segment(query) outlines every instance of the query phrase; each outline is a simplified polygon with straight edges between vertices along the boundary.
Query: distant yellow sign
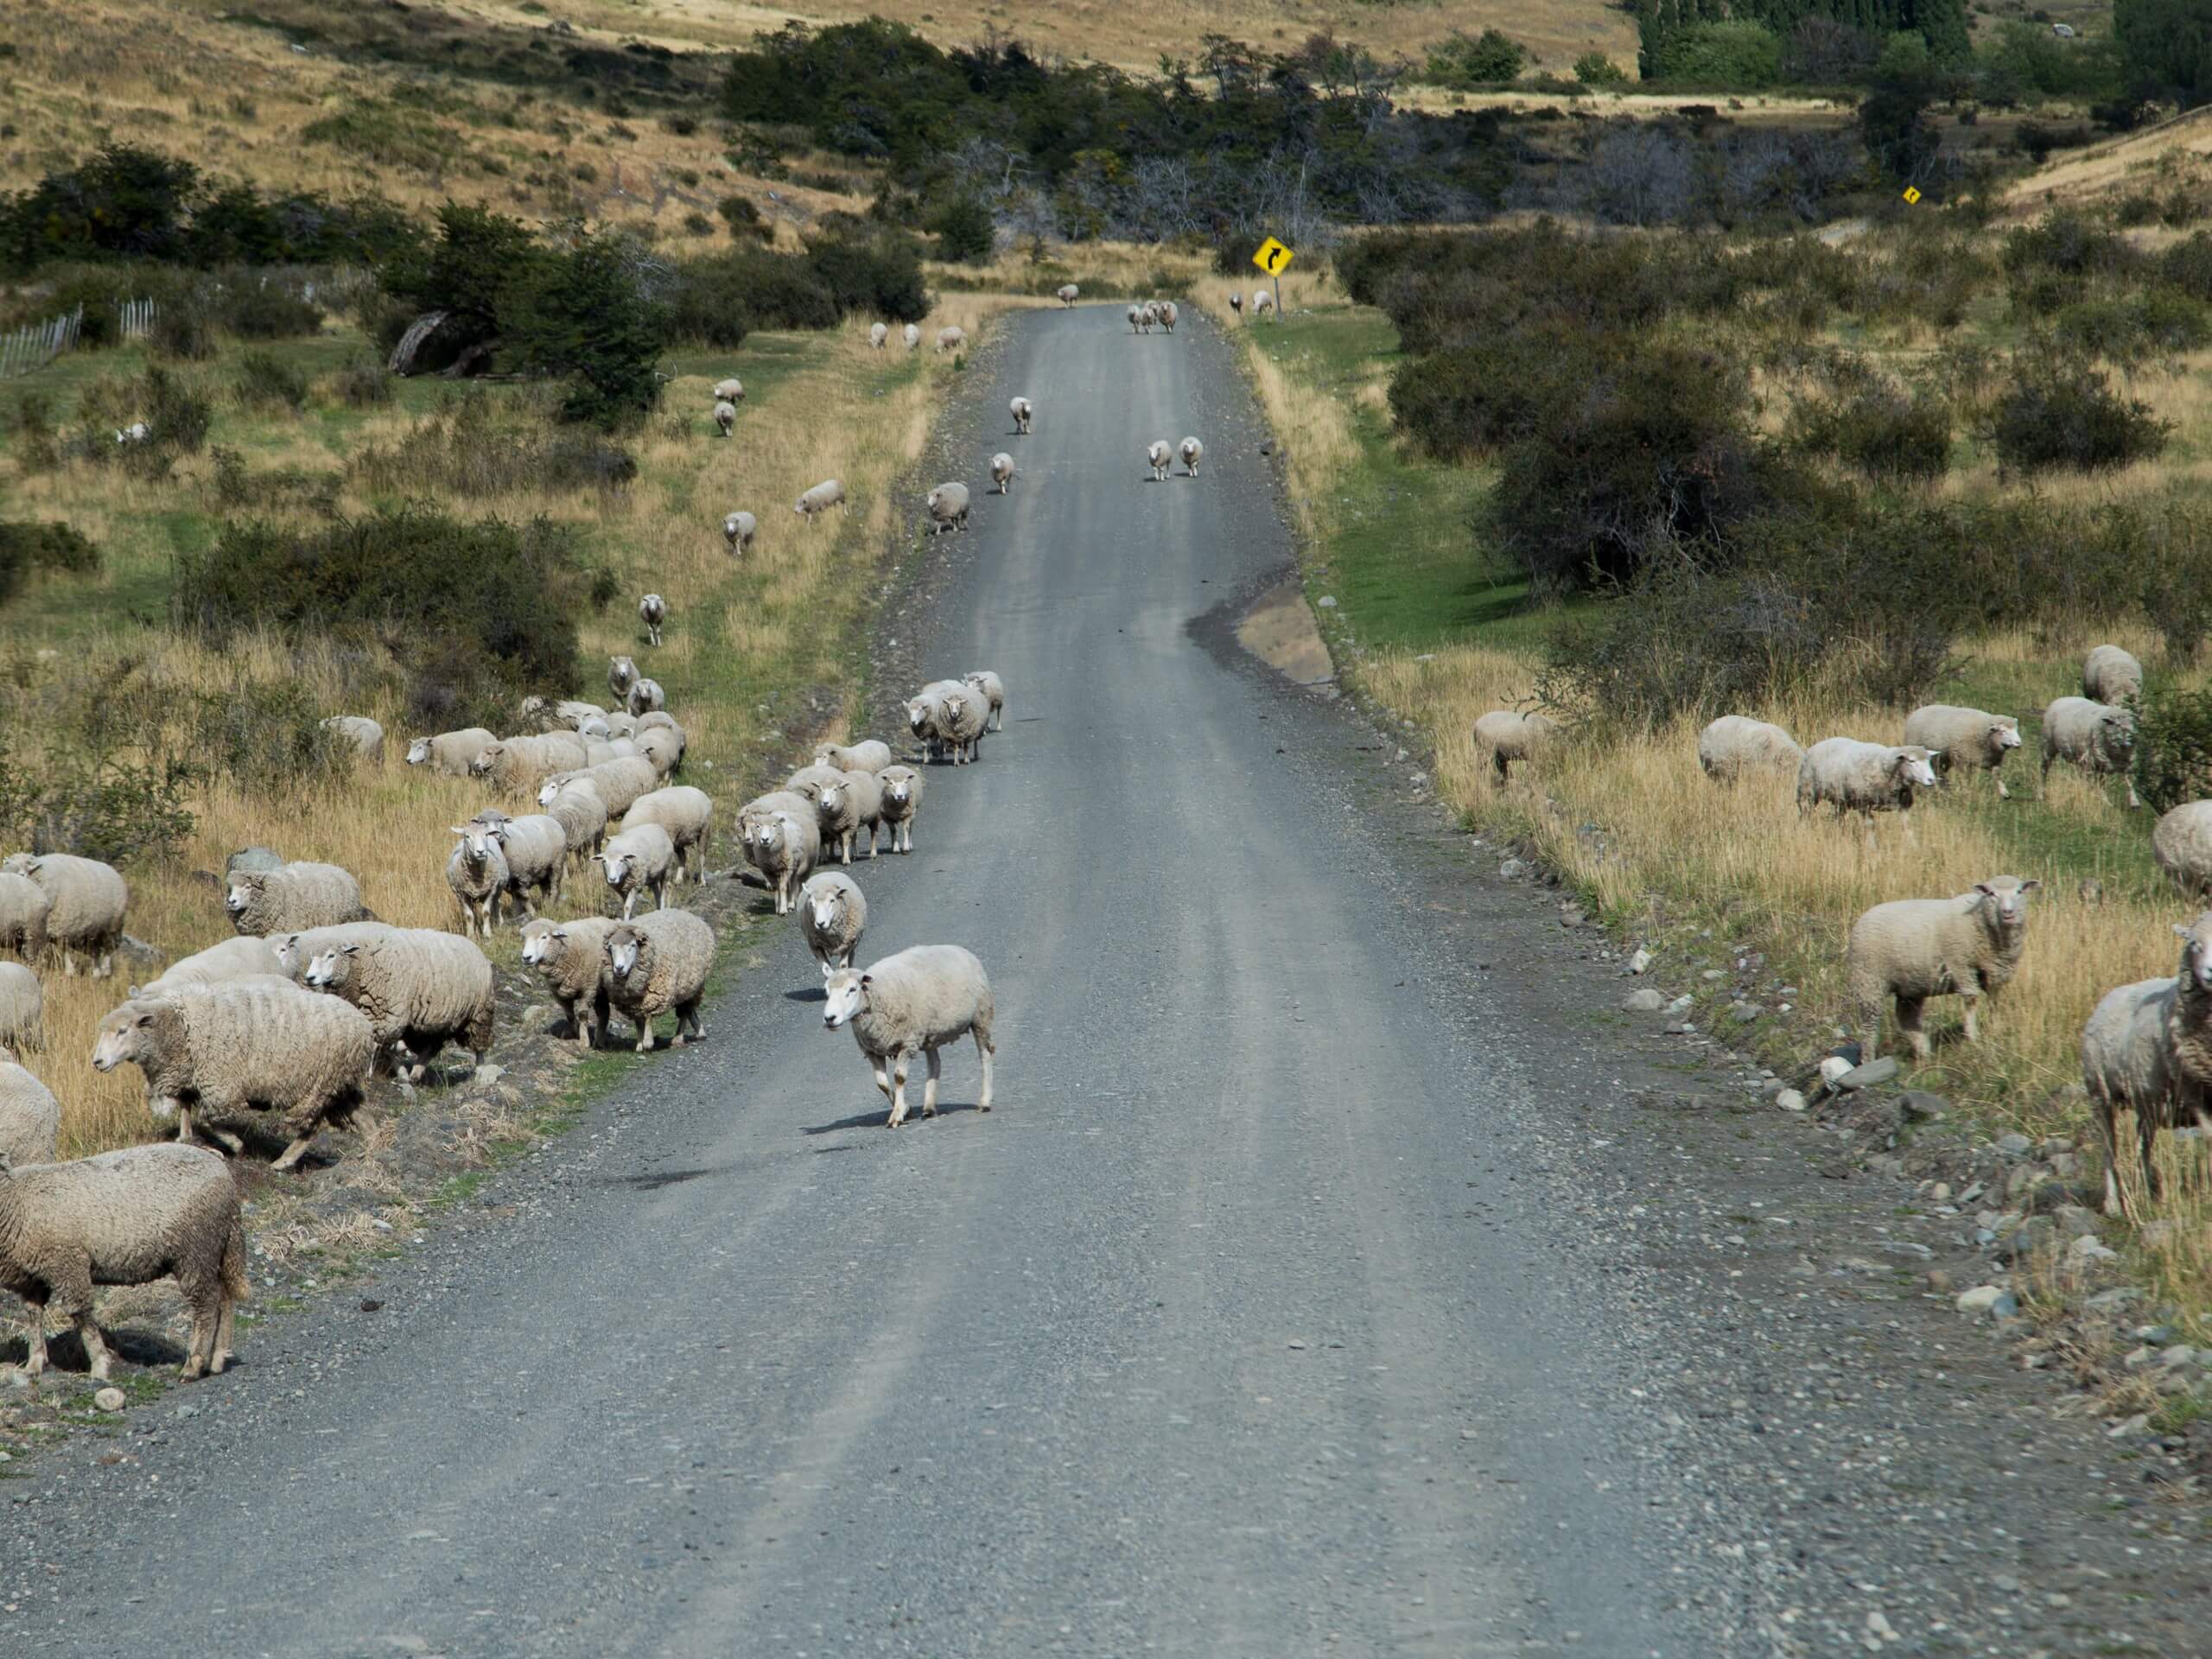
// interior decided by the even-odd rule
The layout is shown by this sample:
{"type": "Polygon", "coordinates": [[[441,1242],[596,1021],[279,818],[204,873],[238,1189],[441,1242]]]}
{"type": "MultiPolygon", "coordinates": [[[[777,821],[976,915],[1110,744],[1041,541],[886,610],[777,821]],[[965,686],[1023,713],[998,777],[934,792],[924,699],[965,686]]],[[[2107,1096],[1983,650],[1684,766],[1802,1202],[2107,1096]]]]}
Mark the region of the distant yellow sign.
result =
{"type": "Polygon", "coordinates": [[[1271,236],[1264,241],[1253,257],[1253,264],[1271,276],[1279,275],[1292,261],[1294,257],[1291,250],[1271,236]]]}
{"type": "Polygon", "coordinates": [[[1909,204],[1916,204],[1922,197],[1922,192],[1915,186],[1908,186],[1903,193],[1903,199],[1909,204]]]}

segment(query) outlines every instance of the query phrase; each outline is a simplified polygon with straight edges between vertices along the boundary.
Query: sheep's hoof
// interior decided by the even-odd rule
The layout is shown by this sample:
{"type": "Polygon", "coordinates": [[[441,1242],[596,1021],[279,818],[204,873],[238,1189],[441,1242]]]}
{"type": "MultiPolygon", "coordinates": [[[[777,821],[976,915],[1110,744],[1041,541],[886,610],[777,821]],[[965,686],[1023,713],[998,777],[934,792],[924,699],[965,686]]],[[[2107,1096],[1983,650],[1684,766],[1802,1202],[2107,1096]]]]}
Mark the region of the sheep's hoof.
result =
{"type": "Polygon", "coordinates": [[[197,1380],[207,1373],[196,1354],[186,1361],[181,1371],[181,1380],[188,1382],[197,1380]]]}

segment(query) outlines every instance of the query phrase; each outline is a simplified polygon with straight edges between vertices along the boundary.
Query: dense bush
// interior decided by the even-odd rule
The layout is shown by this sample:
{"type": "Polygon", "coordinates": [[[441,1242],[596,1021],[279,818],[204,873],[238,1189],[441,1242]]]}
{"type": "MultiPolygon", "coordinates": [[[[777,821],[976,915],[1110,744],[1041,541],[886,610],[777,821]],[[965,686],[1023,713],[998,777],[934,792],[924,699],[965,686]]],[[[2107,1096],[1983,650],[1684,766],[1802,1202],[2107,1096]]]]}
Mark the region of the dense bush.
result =
{"type": "Polygon", "coordinates": [[[2113,27],[2128,86],[2141,95],[2171,100],[2189,109],[2212,99],[2212,14],[2197,0],[2116,0],[2113,27]]]}
{"type": "Polygon", "coordinates": [[[0,602],[13,597],[35,571],[59,571],[78,575],[96,574],[101,563],[99,548],[79,531],[62,522],[0,521],[0,602]]]}
{"type": "Polygon", "coordinates": [[[1988,436],[2005,467],[2029,472],[2063,468],[2089,472],[2121,467],[2157,455],[2164,449],[2172,429],[2140,401],[2126,399],[2113,391],[2105,373],[2078,362],[2054,359],[2023,365],[2012,386],[1999,396],[1988,436]]]}
{"type": "Polygon", "coordinates": [[[2081,301],[2063,309],[2054,321],[2053,333],[2062,343],[2088,355],[2101,356],[2124,365],[2133,365],[2153,357],[2171,356],[2201,348],[2212,341],[2212,315],[2196,300],[2172,290],[2151,289],[2119,298],[2081,301]]]}
{"type": "Polygon", "coordinates": [[[656,272],[648,271],[639,248],[623,233],[577,234],[566,251],[545,254],[532,263],[506,302],[503,340],[525,369],[566,377],[569,389],[561,407],[563,418],[611,430],[633,422],[658,404],[662,389],[657,366],[667,326],[656,272]]]}
{"type": "Polygon", "coordinates": [[[300,410],[305,407],[309,392],[306,377],[299,370],[267,351],[249,351],[241,356],[235,369],[234,393],[240,404],[250,409],[300,410]]]}
{"type": "Polygon", "coordinates": [[[1805,401],[1793,411],[1789,442],[1805,453],[1834,456],[1873,478],[1926,480],[1939,476],[1948,469],[1952,437],[1951,411],[1940,399],[1924,395],[1915,397],[1893,387],[1877,385],[1840,399],[1805,401]]]}
{"type": "Polygon", "coordinates": [[[1669,32],[1656,53],[1649,79],[1718,91],[1758,91],[1772,86],[1780,79],[1782,51],[1778,37],[1756,22],[1738,21],[1697,22],[1669,32]]]}
{"type": "Polygon", "coordinates": [[[325,712],[308,686],[295,680],[245,683],[199,694],[192,701],[189,730],[190,750],[209,771],[229,785],[255,798],[296,801],[303,792],[331,789],[351,776],[355,755],[349,741],[321,722],[325,712]]]}
{"type": "Polygon", "coordinates": [[[472,389],[420,418],[404,435],[388,444],[370,445],[354,456],[348,468],[350,479],[373,495],[405,499],[433,491],[474,500],[529,491],[620,490],[636,479],[639,469],[634,455],[603,436],[553,427],[543,416],[479,390],[472,389]]]}
{"type": "Polygon", "coordinates": [[[147,337],[149,347],[158,356],[180,361],[205,361],[215,356],[218,344],[214,319],[204,301],[196,294],[189,294],[157,308],[147,337]]]}
{"type": "Polygon", "coordinates": [[[382,359],[372,353],[359,354],[337,374],[336,385],[339,396],[348,407],[361,409],[380,407],[389,404],[394,397],[393,378],[382,359]]]}
{"type": "Polygon", "coordinates": [[[1529,60],[1528,49],[1492,27],[1476,37],[1457,31],[1429,50],[1423,79],[1447,88],[1464,90],[1511,82],[1517,79],[1529,60]]]}
{"type": "Polygon", "coordinates": [[[929,219],[928,228],[937,236],[938,257],[948,261],[965,263],[987,262],[995,249],[995,224],[989,207],[974,196],[962,195],[947,201],[929,219]]]}
{"type": "Polygon", "coordinates": [[[717,210],[733,238],[752,238],[765,241],[770,239],[772,231],[763,219],[756,205],[747,197],[737,194],[722,196],[717,204],[717,210]]]}
{"type": "Polygon", "coordinates": [[[1577,59],[1573,67],[1575,79],[1584,85],[1611,89],[1624,87],[1630,84],[1626,72],[1601,52],[1592,51],[1577,59]]]}
{"type": "Polygon", "coordinates": [[[2189,690],[2175,683],[2152,683],[2138,708],[2133,779],[2139,795],[2153,811],[2162,813],[2184,803],[2212,796],[2212,688],[2189,690]]]}
{"type": "Polygon", "coordinates": [[[1613,337],[1553,326],[1539,325],[1475,336],[1467,343],[1406,359],[1393,376],[1388,393],[1394,421],[1429,454],[1448,460],[1485,454],[1529,436],[1577,377],[1594,374],[1613,337]]]}

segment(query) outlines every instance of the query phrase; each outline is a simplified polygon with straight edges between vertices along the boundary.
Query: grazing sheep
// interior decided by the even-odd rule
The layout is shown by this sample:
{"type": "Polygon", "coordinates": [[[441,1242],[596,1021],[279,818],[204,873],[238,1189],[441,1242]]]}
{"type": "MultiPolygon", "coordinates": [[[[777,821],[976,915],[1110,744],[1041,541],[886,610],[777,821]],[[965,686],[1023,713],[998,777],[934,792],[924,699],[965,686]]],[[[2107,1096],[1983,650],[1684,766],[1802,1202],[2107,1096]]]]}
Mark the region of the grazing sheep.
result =
{"type": "Polygon", "coordinates": [[[542,918],[530,923],[523,931],[522,957],[524,963],[538,969],[561,1006],[569,1034],[587,1047],[597,1047],[605,1036],[609,1002],[604,983],[604,941],[616,924],[613,918],[588,918],[556,923],[542,918]]]}
{"type": "Polygon", "coordinates": [[[49,1089],[34,1074],[17,1062],[11,1049],[0,1046],[0,1164],[10,1160],[17,1166],[53,1163],[58,1159],[59,1102],[49,1089]]]}
{"type": "Polygon", "coordinates": [[[871,325],[868,333],[869,346],[874,349],[883,349],[888,334],[887,324],[879,321],[871,325]]]}
{"type": "Polygon", "coordinates": [[[440,930],[400,929],[372,942],[337,944],[315,956],[304,977],[308,988],[340,998],[367,1017],[376,1042],[375,1065],[396,1067],[404,1052],[413,1083],[423,1081],[428,1066],[450,1041],[472,1050],[477,1065],[482,1065],[490,1049],[496,1017],[493,972],[487,958],[474,943],[440,930]]]}
{"type": "Polygon", "coordinates": [[[626,711],[633,716],[641,717],[647,713],[661,711],[665,708],[665,692],[658,681],[649,677],[640,677],[630,687],[626,696],[626,711]]]}
{"type": "Polygon", "coordinates": [[[2172,880],[2183,899],[2201,899],[2212,895],[2212,799],[2183,803],[2161,816],[2152,831],[2152,848],[2154,862],[2172,880]]]}
{"type": "Polygon", "coordinates": [[[845,966],[828,976],[824,1022],[830,1031],[849,1024],[873,1071],[876,1085],[893,1103],[887,1127],[898,1128],[906,1116],[905,1085],[910,1056],[918,1050],[925,1055],[927,1070],[922,1116],[935,1116],[941,1047],[972,1033],[981,1058],[982,1079],[977,1110],[991,1110],[995,1005],[988,977],[976,956],[957,945],[914,946],[879,961],[865,971],[845,966]]]}
{"type": "Polygon", "coordinates": [[[187,1382],[226,1370],[232,1354],[234,1302],[249,1295],[238,1191],[222,1158],[201,1147],[156,1145],[133,1147],[75,1161],[17,1167],[0,1154],[0,1286],[24,1300],[30,1316],[26,1374],[38,1376],[48,1365],[46,1318],[51,1307],[74,1326],[88,1355],[92,1381],[106,1382],[112,1360],[94,1315],[95,1286],[144,1284],[173,1275],[192,1313],[192,1332],[181,1372],[187,1382]]]}
{"type": "Polygon", "coordinates": [[[288,982],[260,977],[185,988],[163,997],[132,999],[109,1014],[100,1026],[92,1063],[102,1073],[133,1063],[145,1074],[149,1105],[156,1116],[177,1116],[180,1141],[192,1139],[195,1118],[235,1152],[244,1145],[225,1125],[253,1121],[257,1113],[272,1113],[289,1143],[271,1167],[281,1172],[295,1167],[325,1122],[341,1128],[359,1108],[376,1044],[368,1018],[337,998],[310,995],[288,982]]]}
{"type": "Polygon", "coordinates": [[[625,710],[611,711],[606,717],[609,738],[615,740],[634,739],[643,724],[639,717],[631,715],[625,710]]]}
{"type": "Polygon", "coordinates": [[[1198,475],[1198,466],[1203,455],[1203,445],[1196,436],[1185,436],[1179,447],[1180,457],[1186,469],[1186,474],[1194,477],[1198,475]]]}
{"type": "Polygon", "coordinates": [[[2191,1121],[2200,1128],[2212,1128],[2212,1103],[2206,1089],[2212,1081],[2212,912],[2173,930],[2183,940],[2177,976],[2139,982],[2113,989],[2100,1001],[2086,1025],[2082,1041],[2082,1072],[2106,1154],[2104,1212],[2134,1215],[2117,1181],[2117,1112],[2126,1107],[2136,1113],[2139,1163],[2145,1190],[2156,1194],[2160,1185],[2151,1157],[2158,1132],[2191,1121]]]}
{"type": "Polygon", "coordinates": [[[358,757],[372,761],[381,761],[385,732],[381,725],[370,717],[353,715],[335,715],[321,721],[322,728],[336,733],[340,740],[350,745],[358,757]]]}
{"type": "Polygon", "coordinates": [[[602,847],[610,817],[605,803],[595,789],[586,784],[581,786],[562,786],[554,790],[551,801],[543,803],[547,814],[562,825],[569,857],[579,864],[602,847]]]}
{"type": "Polygon", "coordinates": [[[35,971],[21,963],[0,963],[0,1044],[12,1049],[44,1047],[42,1024],[42,987],[35,971]]]}
{"type": "Polygon", "coordinates": [[[1167,478],[1172,463],[1172,448],[1165,439],[1151,442],[1147,449],[1147,465],[1153,481],[1163,481],[1167,478]]]}
{"type": "Polygon", "coordinates": [[[909,323],[904,326],[903,339],[906,346],[910,352],[918,346],[920,337],[920,330],[916,324],[909,323]]]}
{"type": "Polygon", "coordinates": [[[578,734],[569,731],[554,731],[539,734],[504,738],[483,748],[471,766],[471,775],[487,781],[502,794],[518,797],[534,791],[546,775],[560,770],[581,768],[588,763],[588,743],[578,734]]]}
{"type": "Polygon", "coordinates": [[[410,740],[406,760],[408,766],[430,765],[437,773],[458,777],[467,776],[476,757],[497,740],[494,734],[483,728],[471,728],[410,740]]]}
{"type": "Polygon", "coordinates": [[[654,1046],[652,1021],[660,1014],[672,1010],[677,1018],[674,1047],[705,1036],[697,1013],[715,950],[712,928],[702,918],[685,910],[660,910],[634,923],[626,922],[607,932],[602,950],[606,965],[603,979],[612,1007],[631,1021],[638,1032],[636,1052],[649,1052],[654,1046]]]}
{"type": "Polygon", "coordinates": [[[962,677],[963,683],[981,695],[984,700],[988,711],[987,731],[995,732],[1002,730],[1005,695],[1003,683],[999,675],[990,671],[973,671],[962,677]]]}
{"type": "Polygon", "coordinates": [[[675,864],[672,879],[681,884],[688,856],[693,882],[703,880],[707,847],[712,827],[713,801],[703,791],[685,785],[657,789],[640,796],[630,806],[619,828],[621,834],[645,823],[656,823],[668,832],[673,847],[675,864]]]}
{"type": "Polygon", "coordinates": [[[335,865],[294,861],[271,871],[235,871],[230,877],[224,906],[237,933],[267,936],[362,919],[365,912],[358,881],[350,873],[335,865]]]}
{"type": "Polygon", "coordinates": [[[780,810],[761,813],[752,819],[746,854],[748,862],[761,873],[772,893],[777,915],[788,913],[793,892],[812,874],[822,855],[817,806],[808,801],[801,810],[780,810]]]}
{"type": "Polygon", "coordinates": [[[1719,782],[1732,783],[1748,772],[1778,770],[1794,778],[1804,752],[1782,727],[1739,715],[1723,715],[1704,727],[1697,741],[1700,764],[1708,776],[1719,782]]]}
{"type": "Polygon", "coordinates": [[[1903,733],[1906,743],[1931,749],[1939,778],[1946,778],[1954,768],[1987,770],[1997,775],[1997,791],[2000,798],[2010,798],[2001,772],[2007,754],[2022,745],[2018,720],[1967,707],[1937,704],[1918,708],[1906,717],[1903,733]]]}
{"type": "Polygon", "coordinates": [[[655,709],[636,717],[637,730],[640,733],[658,728],[681,734],[682,729],[672,715],[662,709],[655,709]]]}
{"type": "Polygon", "coordinates": [[[1134,334],[1141,333],[1143,326],[1143,315],[1141,307],[1132,305],[1128,309],[1126,315],[1134,334]]]}
{"type": "Polygon", "coordinates": [[[2063,758],[2094,778],[2117,774],[2127,779],[2128,807],[2140,807],[2131,775],[2135,739],[2135,715],[2130,709],[2069,696],[2054,701],[2044,710],[2042,722],[2042,779],[2045,791],[2052,763],[2063,758]]]}
{"type": "Polygon", "coordinates": [[[526,920],[535,916],[537,909],[530,898],[534,888],[547,904],[558,900],[569,854],[567,828],[559,818],[549,814],[532,814],[517,818],[494,812],[478,815],[477,823],[490,830],[507,872],[503,889],[526,920]]]}
{"type": "Polygon", "coordinates": [[[838,969],[850,968],[866,924],[867,905],[860,887],[848,875],[834,871],[812,875],[800,891],[798,912],[802,938],[820,964],[825,982],[838,969]]]}
{"type": "Polygon", "coordinates": [[[1272,292],[1264,289],[1254,290],[1252,306],[1255,321],[1263,314],[1273,314],[1276,309],[1275,301],[1272,292]]]}
{"type": "Polygon", "coordinates": [[[878,773],[893,763],[893,756],[888,745],[878,740],[867,740],[849,747],[824,742],[817,745],[813,758],[814,764],[842,771],[861,770],[878,773]]]}
{"type": "Polygon", "coordinates": [[[932,524],[932,534],[941,534],[949,530],[957,531],[967,527],[969,508],[969,493],[965,484],[949,482],[941,484],[929,492],[925,499],[926,508],[932,524]]]}
{"type": "Polygon", "coordinates": [[[648,593],[639,601],[638,613],[647,631],[650,642],[655,648],[663,645],[662,629],[666,618],[667,607],[665,600],[657,593],[648,593]]]}
{"type": "Polygon", "coordinates": [[[1897,900],[1876,906],[1861,914],[1848,932],[1846,969],[1851,995],[1865,1025],[1863,1058],[1877,1058],[1883,1003],[1894,998],[1898,1029],[1907,1037],[1916,1062],[1925,1064],[1930,1049],[1922,1026],[1922,1008],[1929,997],[1955,995],[1962,997],[1964,1032],[1968,1043],[1979,1041],[1976,1018],[1979,998],[2000,992],[2015,974],[2026,938],[2028,894],[2041,884],[2004,874],[1977,884],[1973,890],[1952,899],[1897,900]]]}
{"type": "Polygon", "coordinates": [[[583,737],[594,751],[602,745],[612,747],[613,743],[611,727],[606,716],[602,715],[588,717],[576,722],[576,731],[583,737]]]}
{"type": "Polygon", "coordinates": [[[462,910],[465,937],[489,938],[498,922],[500,896],[509,886],[509,873],[499,840],[486,825],[450,826],[461,840],[448,857],[445,868],[447,880],[462,910]]]}
{"type": "Polygon", "coordinates": [[[1243,299],[1241,290],[1231,289],[1228,295],[1228,303],[1232,311],[1241,321],[1243,307],[1243,299]]]}
{"type": "Polygon", "coordinates": [[[1158,302],[1156,311],[1157,321],[1168,333],[1173,334],[1179,315],[1179,308],[1173,302],[1163,300],[1158,302]]]}
{"type": "MultiPolygon", "coordinates": [[[[333,946],[352,943],[369,943],[397,931],[391,925],[379,922],[355,922],[271,936],[267,941],[276,953],[278,974],[297,983],[302,979],[315,956],[333,946]]],[[[152,994],[152,987],[142,988],[135,994],[143,997],[152,994]]],[[[206,981],[209,984],[226,982],[206,981]]]]}
{"type": "Polygon", "coordinates": [[[1078,297],[1080,290],[1077,284],[1071,283],[1060,286],[1056,291],[1056,296],[1061,301],[1065,307],[1072,308],[1078,297]]]}
{"type": "Polygon", "coordinates": [[[128,886],[120,873],[101,861],[60,854],[41,855],[16,854],[0,862],[0,873],[27,877],[42,891],[49,902],[45,919],[46,943],[61,949],[66,975],[75,976],[75,952],[81,950],[92,959],[92,976],[106,978],[112,970],[113,954],[122,937],[129,900],[128,886]]]}
{"type": "Polygon", "coordinates": [[[947,326],[940,330],[936,337],[935,350],[939,353],[957,350],[965,343],[967,337],[963,329],[957,326],[947,326]]]}
{"type": "Polygon", "coordinates": [[[1033,416],[1033,403],[1026,397],[1017,396],[1010,401],[1009,408],[1019,435],[1028,435],[1031,431],[1033,416]]]}
{"type": "Polygon", "coordinates": [[[601,853],[594,855],[594,861],[602,865],[607,887],[623,899],[623,919],[629,920],[639,893],[649,890],[657,908],[665,904],[665,890],[675,861],[674,842],[665,828],[658,823],[646,823],[609,836],[601,853]]]}
{"type": "Polygon", "coordinates": [[[652,728],[640,732],[637,743],[639,754],[652,764],[659,777],[664,778],[680,769],[688,741],[685,734],[680,728],[652,728]]]}
{"type": "Polygon", "coordinates": [[[607,710],[594,703],[575,699],[563,699],[553,704],[550,711],[552,720],[547,729],[574,731],[582,736],[586,721],[606,716],[607,710]]]}
{"type": "Polygon", "coordinates": [[[553,773],[540,785],[537,797],[540,807],[548,807],[564,791],[577,788],[588,789],[600,798],[611,820],[625,813],[639,797],[659,786],[663,774],[652,757],[642,753],[603,762],[592,767],[553,773]]]}
{"type": "Polygon", "coordinates": [[[1491,710],[1478,717],[1472,729],[1476,747],[1489,753],[1497,783],[1503,785],[1509,778],[1512,761],[1533,761],[1556,736],[1559,729],[1555,722],[1541,714],[1513,710],[1491,710]]]}
{"type": "Polygon", "coordinates": [[[741,404],[745,400],[746,393],[741,380],[736,376],[729,376],[717,382],[713,389],[713,395],[717,400],[732,404],[741,404]]]}
{"type": "Polygon", "coordinates": [[[994,454],[989,464],[990,474],[996,487],[995,492],[1003,495],[1009,493],[1011,482],[1015,474],[1014,459],[1009,454],[1001,452],[994,454]]]}
{"type": "Polygon", "coordinates": [[[2123,704],[2139,698],[2145,674],[2139,658],[2119,646],[2103,644],[2092,649],[2085,658],[2082,676],[2083,696],[2091,701],[2108,704],[2123,704]]]}
{"type": "Polygon", "coordinates": [[[144,985],[132,987],[129,994],[134,997],[161,995],[188,985],[205,985],[238,978],[267,975],[287,975],[287,969],[273,944],[264,936],[244,933],[173,963],[160,976],[144,985]]]}
{"type": "Polygon", "coordinates": [[[845,487],[842,480],[831,477],[804,492],[794,504],[794,512],[804,518],[812,519],[826,512],[834,506],[843,512],[848,511],[845,487]]]}
{"type": "Polygon", "coordinates": [[[1799,766],[1796,797],[1801,815],[1824,803],[1834,804],[1839,819],[1852,810],[1865,816],[1870,826],[1876,810],[1910,811],[1916,788],[1933,788],[1935,778],[1929,750],[1917,746],[1890,747],[1839,737],[1821,741],[1808,749],[1799,766]]]}
{"type": "Polygon", "coordinates": [[[727,439],[731,435],[737,413],[735,405],[727,401],[717,400],[713,406],[712,415],[721,437],[727,439]]]}
{"type": "Polygon", "coordinates": [[[882,768],[876,773],[882,788],[882,821],[892,827],[892,853],[912,853],[912,826],[924,790],[925,776],[912,766],[895,765],[882,768]]]}
{"type": "Polygon", "coordinates": [[[757,530],[757,520],[752,513],[740,511],[727,514],[722,523],[722,529],[728,552],[734,557],[749,550],[757,530]]]}
{"type": "Polygon", "coordinates": [[[29,876],[0,871],[0,944],[30,960],[43,956],[48,942],[48,924],[53,901],[44,889],[29,876]]]}
{"type": "Polygon", "coordinates": [[[607,679],[611,694],[626,710],[628,692],[641,677],[634,658],[626,655],[611,658],[607,679]]]}
{"type": "Polygon", "coordinates": [[[587,740],[586,769],[620,759],[635,757],[640,753],[634,740],[607,740],[601,741],[587,740]]]}

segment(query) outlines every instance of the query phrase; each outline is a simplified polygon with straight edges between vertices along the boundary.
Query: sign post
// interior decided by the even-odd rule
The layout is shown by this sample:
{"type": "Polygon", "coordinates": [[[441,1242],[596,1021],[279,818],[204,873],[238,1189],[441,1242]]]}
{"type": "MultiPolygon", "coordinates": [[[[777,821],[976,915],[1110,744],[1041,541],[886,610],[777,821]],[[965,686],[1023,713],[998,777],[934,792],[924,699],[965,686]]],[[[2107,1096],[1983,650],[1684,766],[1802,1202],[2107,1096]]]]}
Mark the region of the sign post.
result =
{"type": "Polygon", "coordinates": [[[1254,255],[1252,263],[1274,279],[1274,308],[1279,322],[1281,317],[1280,276],[1294,257],[1292,251],[1274,237],[1266,238],[1254,255]]]}

